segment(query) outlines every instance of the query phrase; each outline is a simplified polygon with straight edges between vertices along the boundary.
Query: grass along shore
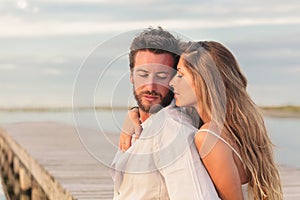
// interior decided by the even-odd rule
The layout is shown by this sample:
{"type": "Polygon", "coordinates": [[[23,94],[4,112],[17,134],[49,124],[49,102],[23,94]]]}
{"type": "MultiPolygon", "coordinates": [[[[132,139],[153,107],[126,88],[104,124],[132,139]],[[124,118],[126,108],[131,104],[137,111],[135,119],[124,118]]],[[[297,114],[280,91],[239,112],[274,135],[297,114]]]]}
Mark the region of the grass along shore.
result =
{"type": "MultiPolygon", "coordinates": [[[[259,106],[265,116],[275,117],[294,118],[300,118],[300,106],[286,105],[284,106],[259,106]]],[[[6,107],[0,108],[0,112],[71,112],[73,111],[72,107],[6,107]]],[[[114,110],[125,111],[129,109],[129,107],[123,106],[114,107],[106,106],[96,106],[95,108],[91,107],[77,107],[76,110],[83,110],[81,111],[88,110],[92,110],[94,109],[98,111],[104,110],[105,111],[114,110]]]]}
{"type": "Polygon", "coordinates": [[[262,111],[265,116],[275,117],[296,118],[300,118],[300,106],[287,105],[285,106],[261,106],[262,111]]]}

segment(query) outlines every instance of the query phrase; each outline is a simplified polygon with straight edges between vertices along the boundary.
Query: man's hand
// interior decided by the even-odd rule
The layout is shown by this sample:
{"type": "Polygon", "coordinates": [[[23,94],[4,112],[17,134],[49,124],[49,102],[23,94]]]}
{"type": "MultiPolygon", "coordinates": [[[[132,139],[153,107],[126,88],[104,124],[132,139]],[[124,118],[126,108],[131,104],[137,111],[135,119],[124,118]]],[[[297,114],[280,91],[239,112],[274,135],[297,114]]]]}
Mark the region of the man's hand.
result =
{"type": "Polygon", "coordinates": [[[134,109],[129,110],[123,125],[122,131],[120,135],[119,148],[120,150],[125,151],[131,146],[132,137],[134,139],[138,139],[142,130],[142,128],[140,124],[138,108],[134,108],[134,109]]]}

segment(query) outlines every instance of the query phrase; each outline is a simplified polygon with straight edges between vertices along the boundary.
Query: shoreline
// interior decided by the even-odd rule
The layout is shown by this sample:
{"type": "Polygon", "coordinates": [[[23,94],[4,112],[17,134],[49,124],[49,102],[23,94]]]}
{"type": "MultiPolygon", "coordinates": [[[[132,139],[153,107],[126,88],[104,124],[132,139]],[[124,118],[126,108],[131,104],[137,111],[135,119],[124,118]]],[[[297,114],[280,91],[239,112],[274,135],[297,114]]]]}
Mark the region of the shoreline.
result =
{"type": "Polygon", "coordinates": [[[263,109],[261,110],[263,114],[265,117],[282,118],[298,118],[299,120],[300,116],[300,112],[296,111],[277,110],[276,109],[272,110],[263,109]]]}
{"type": "Polygon", "coordinates": [[[259,106],[259,107],[264,115],[266,116],[282,118],[300,118],[300,106],[286,105],[284,106],[259,106]]]}
{"type": "MultiPolygon", "coordinates": [[[[284,118],[300,118],[300,106],[259,106],[259,108],[262,113],[265,117],[284,118]]],[[[6,108],[0,107],[0,112],[7,113],[20,113],[18,112],[27,113],[45,113],[49,112],[54,113],[71,112],[75,111],[70,107],[18,107],[6,108]]],[[[97,106],[95,107],[84,107],[76,108],[76,111],[94,111],[92,110],[101,111],[126,111],[130,108],[119,106],[119,107],[97,106]]]]}

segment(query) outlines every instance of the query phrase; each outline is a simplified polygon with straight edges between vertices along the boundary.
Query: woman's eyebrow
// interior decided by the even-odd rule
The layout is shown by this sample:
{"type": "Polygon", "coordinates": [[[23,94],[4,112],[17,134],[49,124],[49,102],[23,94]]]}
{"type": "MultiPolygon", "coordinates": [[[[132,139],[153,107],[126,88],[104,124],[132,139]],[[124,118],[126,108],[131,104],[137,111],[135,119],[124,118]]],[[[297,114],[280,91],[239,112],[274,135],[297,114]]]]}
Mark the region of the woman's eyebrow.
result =
{"type": "Polygon", "coordinates": [[[178,66],[177,71],[182,71],[182,69],[183,68],[179,67],[178,66]]]}

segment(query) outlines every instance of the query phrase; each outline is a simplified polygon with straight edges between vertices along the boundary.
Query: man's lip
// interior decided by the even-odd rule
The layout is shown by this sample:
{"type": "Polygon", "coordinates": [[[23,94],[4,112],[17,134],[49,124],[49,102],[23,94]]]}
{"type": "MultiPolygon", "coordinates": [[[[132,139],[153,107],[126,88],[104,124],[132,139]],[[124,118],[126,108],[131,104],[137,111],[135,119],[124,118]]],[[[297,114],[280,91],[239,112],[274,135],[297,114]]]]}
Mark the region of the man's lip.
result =
{"type": "Polygon", "coordinates": [[[145,100],[152,101],[158,99],[158,96],[156,95],[152,95],[144,94],[143,97],[147,99],[145,100]]]}

